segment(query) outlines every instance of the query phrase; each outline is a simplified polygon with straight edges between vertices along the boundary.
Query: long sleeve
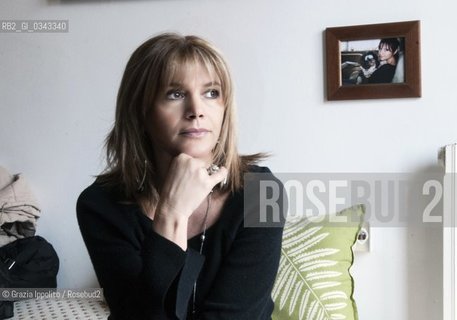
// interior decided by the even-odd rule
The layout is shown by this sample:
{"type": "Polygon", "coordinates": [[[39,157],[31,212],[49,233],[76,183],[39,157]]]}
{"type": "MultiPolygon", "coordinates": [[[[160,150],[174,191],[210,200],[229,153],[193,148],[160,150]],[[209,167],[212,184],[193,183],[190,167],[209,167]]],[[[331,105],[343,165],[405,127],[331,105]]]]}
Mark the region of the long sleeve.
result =
{"type": "Polygon", "coordinates": [[[282,233],[282,228],[242,228],[236,238],[218,273],[213,286],[203,304],[201,319],[210,320],[219,320],[232,319],[243,320],[270,319],[273,308],[273,303],[271,299],[271,292],[276,275],[279,262],[282,233]]]}
{"type": "Polygon", "coordinates": [[[82,193],[78,200],[77,207],[77,215],[80,229],[91,259],[97,276],[111,311],[110,319],[179,319],[176,314],[178,310],[187,309],[187,302],[190,297],[193,284],[199,273],[204,259],[201,255],[190,248],[185,252],[177,245],[154,232],[150,221],[150,228],[145,229],[138,219],[149,219],[145,216],[133,210],[127,205],[120,204],[112,199],[99,187],[92,186],[82,193]],[[177,305],[177,292],[187,293],[187,297],[181,297],[180,301],[184,301],[184,305],[177,305]]]}

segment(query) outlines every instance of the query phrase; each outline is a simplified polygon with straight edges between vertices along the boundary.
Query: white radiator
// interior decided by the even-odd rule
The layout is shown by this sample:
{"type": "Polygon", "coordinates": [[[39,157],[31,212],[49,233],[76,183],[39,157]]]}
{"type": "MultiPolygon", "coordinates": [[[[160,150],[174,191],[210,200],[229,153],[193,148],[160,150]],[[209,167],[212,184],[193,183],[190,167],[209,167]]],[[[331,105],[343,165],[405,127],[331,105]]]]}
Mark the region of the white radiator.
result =
{"type": "Polygon", "coordinates": [[[456,229],[457,189],[457,143],[443,147],[440,151],[439,157],[441,164],[445,167],[443,201],[443,320],[457,320],[456,313],[456,298],[455,294],[457,274],[456,263],[457,250],[456,235],[456,229]]]}

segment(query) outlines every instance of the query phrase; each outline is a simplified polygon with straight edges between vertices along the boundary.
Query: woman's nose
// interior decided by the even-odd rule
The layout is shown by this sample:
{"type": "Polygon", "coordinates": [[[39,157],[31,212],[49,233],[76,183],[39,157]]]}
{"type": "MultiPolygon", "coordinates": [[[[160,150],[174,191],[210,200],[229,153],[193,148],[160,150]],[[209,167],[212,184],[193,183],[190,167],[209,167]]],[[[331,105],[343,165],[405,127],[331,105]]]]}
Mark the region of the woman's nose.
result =
{"type": "Polygon", "coordinates": [[[185,117],[188,119],[204,118],[204,110],[202,102],[200,96],[189,95],[187,100],[186,103],[186,112],[185,117]]]}

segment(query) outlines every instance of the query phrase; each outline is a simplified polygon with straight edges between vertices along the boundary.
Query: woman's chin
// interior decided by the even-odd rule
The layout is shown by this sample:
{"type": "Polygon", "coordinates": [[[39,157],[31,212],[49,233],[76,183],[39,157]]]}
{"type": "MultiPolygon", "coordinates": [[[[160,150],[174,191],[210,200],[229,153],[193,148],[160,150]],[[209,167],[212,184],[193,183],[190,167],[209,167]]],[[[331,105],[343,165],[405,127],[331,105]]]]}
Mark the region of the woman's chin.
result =
{"type": "Polygon", "coordinates": [[[204,161],[208,160],[211,161],[212,157],[212,149],[204,148],[197,148],[193,147],[195,148],[180,148],[175,151],[173,156],[176,156],[182,153],[186,154],[194,158],[200,159],[204,161]]]}

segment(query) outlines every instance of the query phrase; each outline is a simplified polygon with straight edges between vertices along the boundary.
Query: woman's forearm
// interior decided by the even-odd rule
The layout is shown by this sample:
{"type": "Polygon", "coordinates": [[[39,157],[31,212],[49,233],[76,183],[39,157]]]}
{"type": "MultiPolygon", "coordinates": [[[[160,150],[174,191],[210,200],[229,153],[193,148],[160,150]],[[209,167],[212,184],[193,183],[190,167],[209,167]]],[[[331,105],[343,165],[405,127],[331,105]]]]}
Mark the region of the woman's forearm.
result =
{"type": "Polygon", "coordinates": [[[153,226],[154,231],[163,237],[175,243],[185,251],[187,250],[187,239],[188,217],[181,215],[173,215],[167,214],[163,208],[160,205],[157,209],[154,217],[153,226]]]}

